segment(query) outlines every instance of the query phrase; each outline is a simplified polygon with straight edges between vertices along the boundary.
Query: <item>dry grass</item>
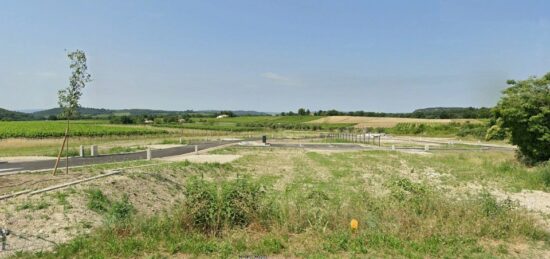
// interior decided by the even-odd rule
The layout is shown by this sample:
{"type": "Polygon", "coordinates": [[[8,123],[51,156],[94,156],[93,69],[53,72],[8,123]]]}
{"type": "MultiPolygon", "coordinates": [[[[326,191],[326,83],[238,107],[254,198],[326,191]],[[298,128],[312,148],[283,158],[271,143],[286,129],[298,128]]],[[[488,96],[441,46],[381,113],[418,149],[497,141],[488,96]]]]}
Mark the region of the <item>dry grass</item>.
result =
{"type": "MultiPolygon", "coordinates": [[[[468,183],[482,181],[467,175],[473,174],[492,179],[491,172],[511,158],[510,154],[490,153],[462,154],[438,154],[428,157],[393,152],[367,151],[325,154],[297,149],[229,147],[212,153],[242,155],[240,159],[228,164],[202,164],[178,163],[143,169],[136,169],[121,175],[78,186],[69,201],[74,208],[63,212],[76,222],[91,215],[82,211],[84,202],[83,191],[91,187],[103,190],[106,196],[114,200],[123,193],[129,194],[130,200],[141,214],[150,215],[172,208],[181,197],[189,176],[201,177],[210,182],[219,183],[247,174],[267,187],[275,202],[275,220],[270,216],[268,225],[252,225],[247,228],[230,231],[220,239],[184,235],[176,228],[161,234],[168,235],[176,231],[173,240],[158,236],[149,237],[141,229],[163,229],[163,224],[147,221],[135,224],[136,237],[104,234],[95,235],[77,250],[67,253],[73,257],[91,255],[97,251],[86,252],[88,248],[105,244],[105,238],[112,238],[111,243],[129,250],[103,251],[106,257],[135,257],[147,255],[160,247],[171,256],[183,256],[193,253],[212,256],[224,254],[239,255],[258,251],[257,255],[306,256],[337,256],[348,257],[359,254],[374,257],[442,257],[460,254],[481,257],[499,256],[540,257],[547,254],[547,247],[533,243],[542,238],[524,209],[507,209],[489,199],[483,202],[457,198],[436,187],[442,185],[458,186],[457,182],[468,183]],[[347,232],[351,216],[360,220],[360,230],[354,237],[347,232]],[[155,249],[147,245],[153,241],[155,249]],[[524,249],[513,249],[521,244],[524,249]],[[130,243],[139,245],[125,247],[130,243]]],[[[9,223],[17,224],[21,229],[32,222],[55,225],[59,219],[25,219],[29,215],[38,215],[34,210],[14,211],[16,204],[10,204],[5,212],[11,214],[9,223]]],[[[60,210],[52,199],[45,196],[33,198],[32,203],[43,199],[53,205],[38,214],[45,215],[52,209],[60,210]]],[[[94,214],[92,218],[94,227],[101,219],[94,214]]],[[[44,233],[55,238],[59,233],[44,233]]]]}
{"type": "Polygon", "coordinates": [[[406,118],[382,117],[370,117],[348,116],[329,116],[323,118],[308,122],[309,123],[327,123],[331,124],[340,123],[353,123],[358,124],[354,127],[360,128],[371,127],[375,128],[379,127],[382,128],[386,128],[393,127],[399,123],[416,123],[435,124],[440,123],[447,124],[453,122],[463,123],[467,121],[474,123],[482,123],[481,121],[474,119],[428,119],[406,118]]]}

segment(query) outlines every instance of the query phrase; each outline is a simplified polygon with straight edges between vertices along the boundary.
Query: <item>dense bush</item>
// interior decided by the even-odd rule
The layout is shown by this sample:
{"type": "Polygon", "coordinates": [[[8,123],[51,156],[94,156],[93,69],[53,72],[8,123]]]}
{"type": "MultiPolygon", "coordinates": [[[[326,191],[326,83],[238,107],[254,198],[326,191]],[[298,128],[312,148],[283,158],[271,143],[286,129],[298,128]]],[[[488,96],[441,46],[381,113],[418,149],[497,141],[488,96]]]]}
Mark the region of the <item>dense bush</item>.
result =
{"type": "Polygon", "coordinates": [[[510,139],[511,143],[518,146],[521,160],[529,164],[546,161],[550,159],[550,72],[541,78],[531,77],[526,80],[520,81],[508,80],[510,87],[503,91],[503,96],[495,108],[494,113],[496,121],[496,126],[506,130],[510,132],[510,139]]]}

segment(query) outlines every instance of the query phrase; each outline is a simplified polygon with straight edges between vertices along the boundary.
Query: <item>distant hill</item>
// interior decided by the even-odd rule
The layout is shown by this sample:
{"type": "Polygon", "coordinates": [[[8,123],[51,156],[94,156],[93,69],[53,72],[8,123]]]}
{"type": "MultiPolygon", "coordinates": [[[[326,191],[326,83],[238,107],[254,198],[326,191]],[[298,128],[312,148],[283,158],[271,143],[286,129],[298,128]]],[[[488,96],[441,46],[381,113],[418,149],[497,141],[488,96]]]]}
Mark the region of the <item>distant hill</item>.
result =
{"type": "Polygon", "coordinates": [[[23,109],[21,110],[15,110],[15,111],[23,113],[27,113],[28,114],[44,110],[42,109],[23,109]]]}
{"type": "MultiPolygon", "coordinates": [[[[78,109],[78,111],[81,116],[93,116],[107,114],[111,114],[112,112],[113,111],[107,109],[103,109],[89,108],[82,107],[78,109]]],[[[53,108],[51,109],[43,110],[31,113],[34,117],[39,118],[47,118],[50,116],[58,116],[62,112],[61,108],[53,108]]]]}
{"type": "MultiPolygon", "coordinates": [[[[219,112],[219,110],[213,110],[195,111],[191,110],[181,111],[154,110],[150,109],[113,109],[91,108],[82,107],[78,109],[80,116],[85,117],[90,117],[99,118],[113,116],[117,116],[144,115],[148,115],[152,116],[161,115],[169,115],[192,114],[205,114],[203,115],[215,114],[219,112]]],[[[56,116],[61,114],[61,108],[55,108],[51,109],[39,111],[32,113],[32,115],[37,118],[47,118],[51,116],[56,116]]],[[[233,113],[239,116],[248,115],[268,115],[267,113],[252,111],[243,111],[239,110],[237,111],[233,111],[233,113]]]]}
{"type": "Polygon", "coordinates": [[[4,109],[0,108],[0,120],[5,120],[3,121],[12,120],[29,120],[34,118],[30,115],[25,113],[13,111],[11,111],[4,109]]]}

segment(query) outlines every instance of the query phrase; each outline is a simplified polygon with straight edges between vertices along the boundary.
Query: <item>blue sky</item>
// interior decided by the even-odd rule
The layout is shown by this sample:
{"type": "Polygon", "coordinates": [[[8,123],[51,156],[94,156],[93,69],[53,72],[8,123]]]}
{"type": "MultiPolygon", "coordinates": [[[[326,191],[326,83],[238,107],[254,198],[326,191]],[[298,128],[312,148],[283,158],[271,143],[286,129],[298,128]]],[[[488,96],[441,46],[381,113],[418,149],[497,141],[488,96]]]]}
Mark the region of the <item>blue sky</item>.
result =
{"type": "Polygon", "coordinates": [[[418,108],[438,106],[491,106],[496,103],[507,78],[521,79],[531,75],[542,75],[550,70],[550,1],[295,1],[204,1],[43,1],[5,0],[0,5],[0,107],[10,109],[49,108],[57,105],[57,90],[67,86],[69,73],[65,49],[82,49],[88,53],[90,71],[95,80],[87,86],[81,104],[87,107],[118,108],[148,108],[178,110],[191,109],[241,109],[265,111],[285,111],[299,108],[406,112],[418,108]]]}

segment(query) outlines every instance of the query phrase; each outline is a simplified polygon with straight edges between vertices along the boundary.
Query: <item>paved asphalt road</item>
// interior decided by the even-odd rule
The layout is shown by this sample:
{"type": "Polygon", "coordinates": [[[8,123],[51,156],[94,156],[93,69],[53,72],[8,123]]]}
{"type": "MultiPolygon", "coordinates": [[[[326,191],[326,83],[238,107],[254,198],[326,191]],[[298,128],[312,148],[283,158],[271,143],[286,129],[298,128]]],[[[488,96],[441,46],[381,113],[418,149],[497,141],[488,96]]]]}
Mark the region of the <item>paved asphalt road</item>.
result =
{"type": "MultiPolygon", "coordinates": [[[[70,166],[81,166],[86,165],[108,163],[146,159],[146,151],[139,152],[124,154],[102,155],[95,157],[70,157],[69,162],[70,166]]],[[[198,145],[198,150],[202,150],[236,142],[239,141],[218,141],[216,142],[209,142],[192,144],[184,146],[157,150],[152,150],[152,157],[156,158],[173,156],[191,153],[195,151],[194,145],[198,145]]],[[[6,163],[4,162],[0,163],[0,175],[4,173],[20,171],[42,170],[53,169],[55,165],[55,160],[47,160],[43,161],[11,162],[6,163]]],[[[66,159],[61,159],[59,167],[63,169],[66,165],[66,159]]]]}

